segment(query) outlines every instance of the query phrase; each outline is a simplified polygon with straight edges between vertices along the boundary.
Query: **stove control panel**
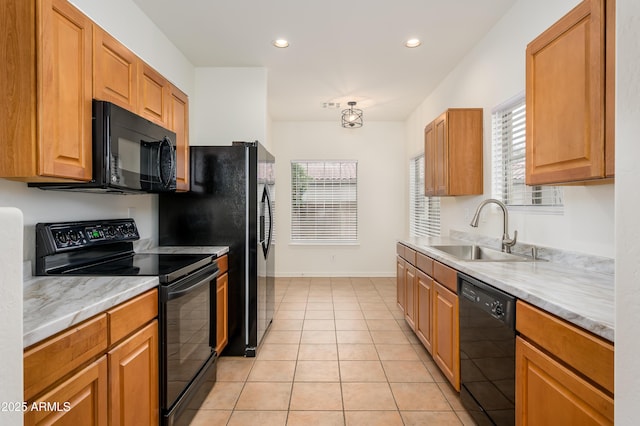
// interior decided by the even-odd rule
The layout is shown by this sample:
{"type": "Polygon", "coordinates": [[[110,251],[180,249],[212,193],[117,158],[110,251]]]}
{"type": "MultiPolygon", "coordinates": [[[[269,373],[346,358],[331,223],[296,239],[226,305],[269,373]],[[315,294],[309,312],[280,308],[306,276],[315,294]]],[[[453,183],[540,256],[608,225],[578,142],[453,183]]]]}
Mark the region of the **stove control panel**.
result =
{"type": "Polygon", "coordinates": [[[40,223],[36,225],[36,252],[46,255],[58,252],[84,248],[121,242],[132,242],[140,238],[134,219],[118,219],[116,220],[90,221],[57,223],[40,223]]]}

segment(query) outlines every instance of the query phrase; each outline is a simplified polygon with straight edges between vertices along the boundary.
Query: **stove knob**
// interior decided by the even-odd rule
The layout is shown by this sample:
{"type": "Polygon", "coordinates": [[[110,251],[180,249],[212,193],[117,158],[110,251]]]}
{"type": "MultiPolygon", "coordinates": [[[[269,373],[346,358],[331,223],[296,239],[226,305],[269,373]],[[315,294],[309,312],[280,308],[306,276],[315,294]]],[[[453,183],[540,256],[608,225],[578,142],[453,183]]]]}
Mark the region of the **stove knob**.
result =
{"type": "Polygon", "coordinates": [[[58,243],[61,245],[63,245],[67,243],[68,242],[68,238],[66,234],[62,232],[57,232],[54,237],[57,243],[58,243]]]}
{"type": "Polygon", "coordinates": [[[78,235],[75,231],[70,231],[68,235],[69,240],[73,243],[75,243],[79,240],[78,235]]]}
{"type": "Polygon", "coordinates": [[[113,238],[115,235],[116,234],[115,230],[112,226],[108,226],[106,227],[105,228],[105,237],[108,238],[113,238]]]}

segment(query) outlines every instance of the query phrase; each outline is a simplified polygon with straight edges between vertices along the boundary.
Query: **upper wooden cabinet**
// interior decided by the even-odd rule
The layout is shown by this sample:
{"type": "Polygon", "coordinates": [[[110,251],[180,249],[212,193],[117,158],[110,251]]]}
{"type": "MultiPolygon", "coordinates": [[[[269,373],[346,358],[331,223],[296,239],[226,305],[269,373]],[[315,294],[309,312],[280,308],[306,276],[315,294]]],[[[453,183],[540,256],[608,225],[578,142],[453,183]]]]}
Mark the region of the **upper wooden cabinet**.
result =
{"type": "Polygon", "coordinates": [[[0,17],[0,49],[3,53],[3,65],[0,69],[0,95],[7,106],[3,109],[0,131],[4,154],[0,158],[0,176],[25,181],[55,181],[66,180],[89,181],[92,176],[91,140],[92,88],[92,21],[65,0],[44,0],[40,1],[10,0],[2,2],[0,17]]]}
{"type": "Polygon", "coordinates": [[[140,61],[138,69],[138,82],[139,86],[138,97],[138,114],[166,128],[169,123],[170,104],[169,99],[170,88],[169,83],[161,74],[145,63],[140,61]]]}
{"type": "Polygon", "coordinates": [[[168,128],[176,133],[176,187],[177,191],[187,191],[190,189],[189,180],[189,116],[188,96],[171,84],[170,86],[170,110],[168,128]]]}
{"type": "Polygon", "coordinates": [[[94,98],[111,102],[131,111],[137,112],[138,92],[138,66],[139,60],[136,55],[101,28],[96,25],[94,29],[94,61],[93,65],[94,77],[93,83],[94,93],[94,98]]]}
{"type": "Polygon", "coordinates": [[[483,113],[481,108],[456,108],[447,110],[436,119],[425,127],[425,196],[466,195],[483,194],[483,113]]]}
{"type": "Polygon", "coordinates": [[[578,182],[614,176],[614,123],[613,118],[614,75],[615,5],[612,0],[595,0],[585,0],[577,6],[528,45],[526,51],[526,184],[533,185],[578,182]]]}

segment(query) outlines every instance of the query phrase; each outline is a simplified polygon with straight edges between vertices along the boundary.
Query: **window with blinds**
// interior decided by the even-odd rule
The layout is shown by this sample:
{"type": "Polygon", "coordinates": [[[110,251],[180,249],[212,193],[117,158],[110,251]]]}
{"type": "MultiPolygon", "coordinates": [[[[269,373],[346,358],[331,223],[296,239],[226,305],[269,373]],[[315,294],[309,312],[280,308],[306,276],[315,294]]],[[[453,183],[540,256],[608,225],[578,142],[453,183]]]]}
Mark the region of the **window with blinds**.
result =
{"type": "Polygon", "coordinates": [[[291,161],[291,239],[293,243],[307,243],[350,244],[357,243],[358,235],[357,188],[357,161],[291,161]]]}
{"type": "Polygon", "coordinates": [[[562,188],[554,186],[526,186],[525,181],[525,165],[526,117],[525,96],[521,95],[495,108],[492,113],[492,139],[493,197],[499,199],[509,206],[520,206],[526,208],[534,208],[539,211],[539,207],[544,207],[546,211],[558,213],[562,212],[563,198],[562,188]]]}
{"type": "Polygon", "coordinates": [[[440,197],[424,197],[424,181],[425,177],[424,164],[424,153],[410,160],[409,169],[410,173],[409,186],[409,218],[410,236],[440,236],[440,197]]]}

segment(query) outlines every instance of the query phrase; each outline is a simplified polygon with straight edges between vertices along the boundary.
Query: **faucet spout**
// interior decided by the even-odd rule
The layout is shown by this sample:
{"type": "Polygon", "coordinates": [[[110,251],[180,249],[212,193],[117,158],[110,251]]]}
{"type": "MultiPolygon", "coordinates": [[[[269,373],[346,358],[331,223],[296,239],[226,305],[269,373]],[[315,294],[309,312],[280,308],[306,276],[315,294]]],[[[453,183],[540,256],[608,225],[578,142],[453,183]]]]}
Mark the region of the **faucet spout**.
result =
{"type": "Polygon", "coordinates": [[[517,236],[517,231],[514,231],[514,236],[512,240],[508,233],[508,212],[507,208],[504,203],[496,199],[486,199],[481,202],[478,206],[474,215],[469,225],[473,227],[478,227],[479,218],[481,210],[488,204],[492,203],[498,205],[501,209],[503,213],[503,224],[502,247],[502,251],[507,253],[511,253],[511,247],[516,244],[517,236]]]}

